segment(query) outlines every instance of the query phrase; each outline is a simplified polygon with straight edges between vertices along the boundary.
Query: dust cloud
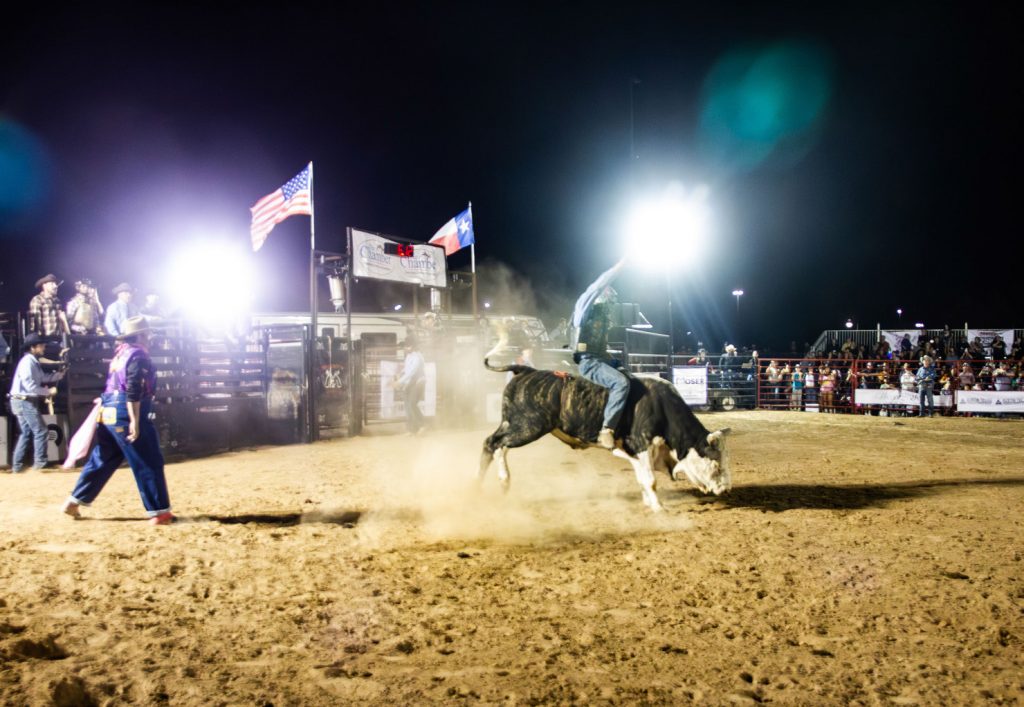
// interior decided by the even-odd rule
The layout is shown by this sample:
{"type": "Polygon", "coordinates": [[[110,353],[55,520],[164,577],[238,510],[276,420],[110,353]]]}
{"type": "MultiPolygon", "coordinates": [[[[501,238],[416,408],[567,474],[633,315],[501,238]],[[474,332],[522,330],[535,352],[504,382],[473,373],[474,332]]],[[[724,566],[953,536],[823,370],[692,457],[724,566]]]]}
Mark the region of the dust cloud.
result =
{"type": "Polygon", "coordinates": [[[362,540],[376,544],[389,537],[393,542],[401,526],[428,541],[484,541],[511,544],[541,544],[656,531],[683,530],[690,527],[689,521],[668,502],[668,513],[653,515],[642,505],[639,486],[629,465],[598,449],[573,452],[569,460],[565,459],[567,447],[549,436],[525,448],[509,450],[510,488],[504,493],[497,477],[497,462],[492,462],[480,483],[477,478],[480,449],[485,435],[478,435],[459,434],[454,445],[450,434],[437,439],[415,437],[387,478],[383,507],[367,513],[359,528],[362,540]]]}

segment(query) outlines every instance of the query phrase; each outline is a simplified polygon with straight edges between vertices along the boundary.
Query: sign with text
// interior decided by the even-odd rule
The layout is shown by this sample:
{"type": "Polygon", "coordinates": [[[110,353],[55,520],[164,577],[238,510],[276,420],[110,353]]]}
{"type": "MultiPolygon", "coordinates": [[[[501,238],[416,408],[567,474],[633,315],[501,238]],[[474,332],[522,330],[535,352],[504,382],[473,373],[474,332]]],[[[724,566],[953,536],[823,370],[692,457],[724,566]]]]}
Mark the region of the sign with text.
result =
{"type": "MultiPolygon", "coordinates": [[[[393,281],[439,288],[446,288],[446,261],[444,248],[432,244],[422,243],[411,244],[412,256],[387,253],[385,249],[395,251],[395,248],[386,248],[386,244],[403,245],[384,236],[350,228],[352,249],[352,276],[393,281]]],[[[408,249],[402,249],[403,254],[408,249]]]]}
{"type": "Polygon", "coordinates": [[[674,366],[672,370],[673,384],[688,405],[698,405],[702,406],[708,404],[707,385],[707,366],[674,366]]]}
{"type": "MultiPolygon", "coordinates": [[[[854,393],[854,401],[857,406],[872,405],[903,407],[919,407],[919,393],[893,388],[891,389],[856,389],[854,393]]],[[[938,390],[933,393],[935,407],[952,407],[952,395],[942,395],[938,390]]]]}
{"type": "Polygon", "coordinates": [[[1018,391],[957,391],[957,407],[959,412],[1000,413],[1024,413],[1024,392],[1018,391]]]}

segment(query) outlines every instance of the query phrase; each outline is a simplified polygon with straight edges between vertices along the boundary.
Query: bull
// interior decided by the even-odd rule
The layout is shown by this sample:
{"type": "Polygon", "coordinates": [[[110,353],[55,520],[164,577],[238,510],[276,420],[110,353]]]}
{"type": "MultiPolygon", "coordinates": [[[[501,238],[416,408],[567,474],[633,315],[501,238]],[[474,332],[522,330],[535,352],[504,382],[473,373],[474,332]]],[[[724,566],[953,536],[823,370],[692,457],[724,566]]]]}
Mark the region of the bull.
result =
{"type": "MultiPolygon", "coordinates": [[[[640,485],[644,504],[655,513],[664,510],[656,493],[655,470],[667,470],[673,480],[687,479],[702,492],[720,495],[732,487],[725,446],[726,428],[709,433],[673,386],[661,379],[629,377],[630,387],[626,407],[615,431],[617,443],[612,454],[630,462],[640,485]]],[[[509,449],[524,446],[550,433],[576,450],[595,445],[608,393],[606,389],[583,378],[514,364],[495,367],[485,356],[484,364],[490,371],[514,373],[503,393],[502,420],[495,432],[484,441],[478,477],[483,480],[492,460],[497,460],[500,484],[507,490],[510,480],[506,456],[509,449]]]]}

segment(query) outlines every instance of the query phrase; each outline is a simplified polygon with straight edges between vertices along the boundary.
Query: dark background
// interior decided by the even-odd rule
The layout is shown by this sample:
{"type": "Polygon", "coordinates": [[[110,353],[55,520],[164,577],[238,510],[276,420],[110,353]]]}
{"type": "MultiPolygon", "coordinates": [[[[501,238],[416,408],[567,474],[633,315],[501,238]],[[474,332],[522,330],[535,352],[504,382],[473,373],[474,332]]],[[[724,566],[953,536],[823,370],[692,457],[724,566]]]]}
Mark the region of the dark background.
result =
{"type": "MultiPolygon", "coordinates": [[[[677,339],[719,350],[723,339],[777,350],[853,319],[858,326],[1020,326],[1017,268],[1021,63],[1018,25],[984,4],[892,3],[841,7],[663,3],[382,3],[372,10],[303,5],[99,5],[15,11],[0,47],[0,232],[0,309],[26,308],[37,278],[50,271],[67,280],[60,296],[71,297],[73,279],[89,275],[105,291],[125,278],[143,287],[181,244],[200,238],[248,244],[249,205],[315,161],[317,247],[340,251],[346,225],[423,241],[472,200],[483,289],[500,310],[567,316],[577,293],[622,255],[619,219],[629,198],[673,181],[709,184],[716,229],[703,258],[671,273],[677,339]],[[730,53],[787,42],[810,43],[824,56],[830,90],[826,106],[796,150],[740,169],[702,147],[700,112],[714,66],[730,53]],[[731,290],[745,289],[738,308],[731,290]]],[[[264,309],[308,309],[308,218],[295,216],[276,228],[252,261],[260,273],[255,306],[264,309]]],[[[632,268],[618,289],[664,331],[668,296],[664,277],[632,268]]],[[[358,308],[378,311],[410,298],[410,291],[368,286],[356,298],[358,308]]],[[[468,249],[448,259],[450,268],[468,268],[468,249]]]]}

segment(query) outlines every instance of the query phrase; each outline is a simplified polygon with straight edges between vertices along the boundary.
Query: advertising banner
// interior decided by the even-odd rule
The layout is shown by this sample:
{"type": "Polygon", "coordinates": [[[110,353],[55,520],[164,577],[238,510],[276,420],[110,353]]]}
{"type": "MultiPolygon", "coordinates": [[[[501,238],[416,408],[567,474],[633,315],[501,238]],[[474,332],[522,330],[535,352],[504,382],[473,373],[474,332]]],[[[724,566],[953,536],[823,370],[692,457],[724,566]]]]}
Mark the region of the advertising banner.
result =
{"type": "Polygon", "coordinates": [[[1014,337],[1014,329],[1001,330],[983,329],[968,329],[968,342],[972,341],[979,336],[986,355],[992,355],[991,342],[997,334],[1002,337],[1006,344],[1006,352],[1009,352],[1013,345],[1014,337]]]}
{"type": "MultiPolygon", "coordinates": [[[[899,407],[911,406],[915,408],[919,406],[919,393],[911,392],[896,388],[890,389],[854,389],[854,403],[859,406],[868,405],[875,405],[899,407]]],[[[935,407],[951,407],[953,400],[951,395],[942,395],[938,390],[933,395],[935,407]]]]}
{"type": "Polygon", "coordinates": [[[995,414],[1000,413],[1024,413],[1024,391],[957,391],[957,407],[959,412],[974,412],[995,414]]]}
{"type": "Polygon", "coordinates": [[[444,248],[435,245],[423,243],[412,244],[413,255],[406,257],[385,253],[385,243],[399,244],[399,243],[377,234],[351,229],[353,256],[352,261],[352,275],[357,278],[361,277],[399,282],[439,288],[446,288],[446,261],[444,248]]]}
{"type": "MultiPolygon", "coordinates": [[[[395,377],[402,372],[403,363],[396,361],[380,361],[380,393],[381,397],[380,414],[382,419],[401,419],[405,417],[403,393],[395,390],[395,377]]],[[[426,361],[424,371],[426,380],[423,400],[419,404],[422,414],[426,417],[436,416],[437,386],[436,363],[426,361]]]]}
{"type": "Polygon", "coordinates": [[[881,335],[888,343],[891,351],[898,354],[900,350],[900,345],[904,335],[908,335],[912,346],[917,344],[918,339],[920,335],[920,330],[908,329],[910,330],[882,330],[881,335]]]}
{"type": "Polygon", "coordinates": [[[702,406],[708,404],[707,386],[708,380],[706,366],[674,366],[672,370],[673,384],[688,405],[695,405],[702,406]]]}

